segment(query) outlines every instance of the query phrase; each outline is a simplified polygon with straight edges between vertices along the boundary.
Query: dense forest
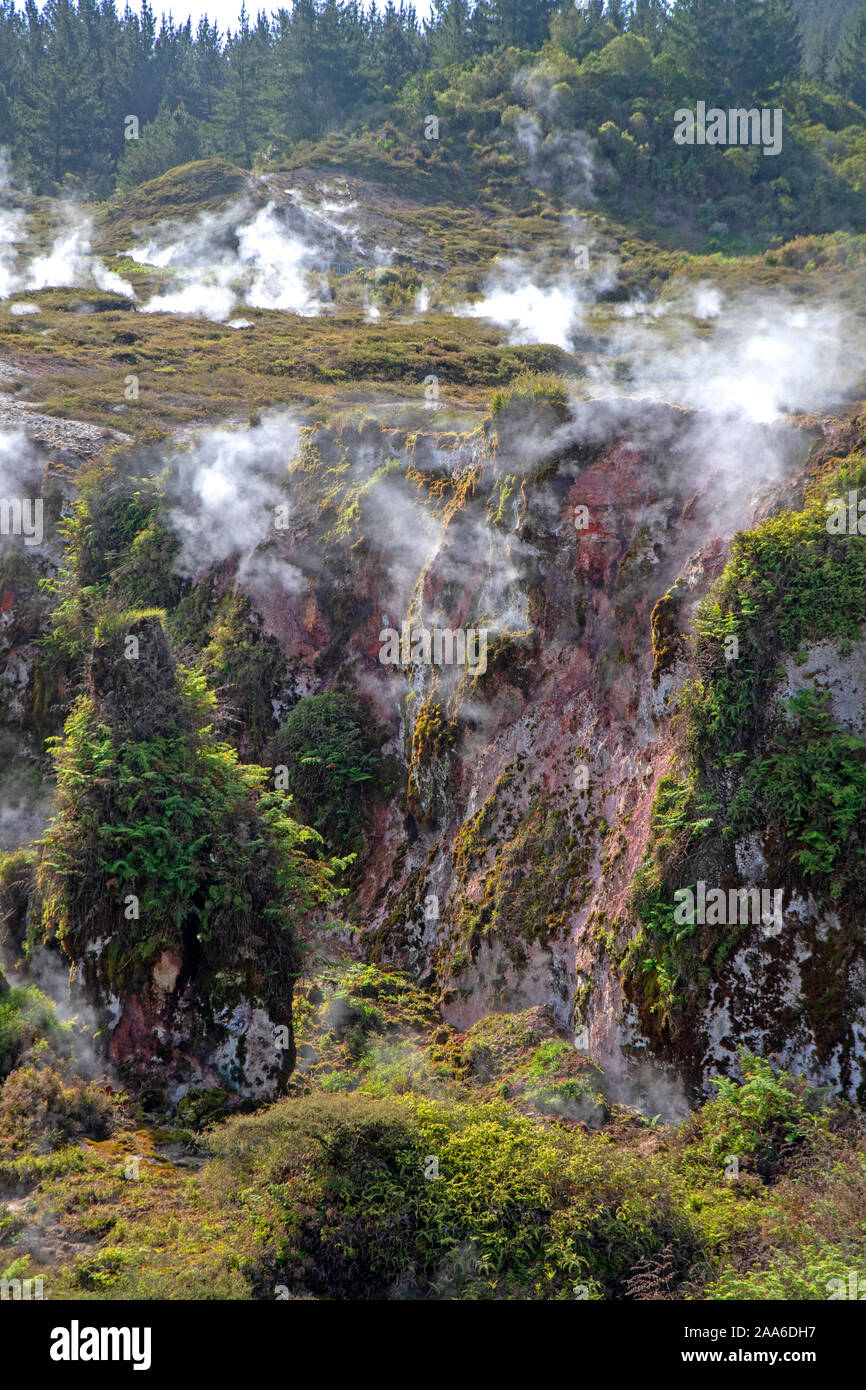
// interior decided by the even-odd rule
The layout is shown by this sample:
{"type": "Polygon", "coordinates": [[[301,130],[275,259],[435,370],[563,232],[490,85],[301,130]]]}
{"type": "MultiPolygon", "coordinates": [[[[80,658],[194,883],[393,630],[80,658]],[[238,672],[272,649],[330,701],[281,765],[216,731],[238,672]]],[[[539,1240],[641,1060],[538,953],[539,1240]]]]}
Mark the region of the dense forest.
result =
{"type": "Polygon", "coordinates": [[[577,6],[570,0],[434,0],[430,19],[421,23],[410,3],[366,7],[357,0],[297,0],[292,8],[253,17],[242,8],[238,26],[223,36],[215,23],[158,19],[149,4],[118,13],[114,0],[49,0],[42,10],[31,0],[21,10],[13,0],[0,3],[0,145],[11,147],[17,167],[39,191],[76,190],[104,198],[117,186],[127,189],[184,161],[221,153],[249,167],[258,154],[283,154],[295,144],[339,128],[368,129],[392,118],[400,128],[417,133],[419,119],[437,111],[437,95],[453,85],[459,70],[481,64],[490,77],[494,55],[511,50],[514,69],[544,47],[585,65],[619,35],[639,39],[649,47],[623,49],[622,69],[604,91],[607,101],[626,80],[646,102],[688,91],[762,93],[780,90],[834,94],[866,106],[866,9],[860,0],[815,4],[808,0],[674,0],[589,0],[577,6]]]}

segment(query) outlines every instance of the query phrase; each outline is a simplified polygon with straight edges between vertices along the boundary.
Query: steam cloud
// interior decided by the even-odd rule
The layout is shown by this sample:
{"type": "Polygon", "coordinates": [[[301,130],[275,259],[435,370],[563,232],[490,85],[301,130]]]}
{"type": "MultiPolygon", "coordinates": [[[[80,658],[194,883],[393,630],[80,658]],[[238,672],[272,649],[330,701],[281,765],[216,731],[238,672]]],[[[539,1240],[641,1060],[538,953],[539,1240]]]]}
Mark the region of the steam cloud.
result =
{"type": "Polygon", "coordinates": [[[223,428],[205,430],[196,437],[189,451],[176,453],[170,461],[169,518],[182,543],[176,567],[180,573],[193,576],[229,560],[238,561],[238,584],[251,590],[274,583],[288,592],[296,591],[299,572],[269,552],[257,552],[257,548],[275,535],[275,508],[286,502],[279,486],[298,443],[299,425],[293,416],[281,411],[265,416],[261,423],[246,430],[223,428]]]}
{"type": "MultiPolygon", "coordinates": [[[[12,206],[0,207],[0,300],[8,299],[16,294],[61,287],[95,288],[135,299],[132,285],[108,268],[91,250],[92,222],[80,215],[72,204],[66,203],[61,206],[65,225],[58,231],[48,251],[32,258],[27,266],[21,265],[21,248],[27,236],[28,220],[23,211],[12,206]]],[[[0,200],[8,199],[13,192],[8,151],[0,148],[0,200]]],[[[13,314],[38,312],[38,306],[20,304],[11,306],[13,314]]]]}
{"type": "MultiPolygon", "coordinates": [[[[177,285],[152,297],[143,307],[145,312],[173,312],[225,322],[238,307],[278,310],[309,316],[320,315],[330,302],[326,274],[332,265],[356,265],[360,256],[382,261],[382,252],[366,253],[349,218],[356,205],[324,200],[315,208],[304,201],[296,190],[286,190],[290,204],[270,203],[253,213],[247,204],[237,203],[218,214],[202,214],[193,224],[167,223],[145,242],[130,249],[129,256],[140,264],[172,271],[177,285]]],[[[229,326],[246,327],[248,321],[236,320],[229,326]]]]}

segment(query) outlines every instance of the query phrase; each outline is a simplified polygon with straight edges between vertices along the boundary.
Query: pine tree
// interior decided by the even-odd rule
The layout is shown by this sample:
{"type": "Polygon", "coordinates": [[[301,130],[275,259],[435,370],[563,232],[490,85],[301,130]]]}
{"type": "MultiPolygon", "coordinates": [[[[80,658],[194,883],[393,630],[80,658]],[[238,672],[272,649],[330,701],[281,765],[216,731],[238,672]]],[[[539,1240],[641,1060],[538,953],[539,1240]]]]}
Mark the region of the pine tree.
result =
{"type": "Polygon", "coordinates": [[[433,0],[430,17],[427,27],[428,42],[432,65],[438,67],[446,67],[453,63],[465,63],[473,54],[473,44],[470,30],[471,12],[468,0],[433,0]]]}
{"type": "Polygon", "coordinates": [[[22,57],[25,32],[25,19],[17,8],[14,0],[0,0],[0,146],[15,147],[17,139],[13,102],[21,81],[22,57]]]}
{"type": "Polygon", "coordinates": [[[829,40],[827,27],[825,26],[815,66],[815,76],[820,83],[825,83],[828,79],[830,67],[830,61],[829,40]]]}
{"type": "Polygon", "coordinates": [[[197,122],[181,107],[172,112],[166,104],[157,115],[156,119],[143,129],[138,140],[129,142],[118,167],[117,186],[122,190],[132,188],[175,167],[200,157],[202,152],[197,122]]]}
{"type": "Polygon", "coordinates": [[[220,134],[222,148],[246,168],[251,168],[254,157],[263,139],[265,130],[263,111],[261,74],[256,58],[261,42],[260,30],[251,30],[244,0],[242,0],[237,31],[228,35],[225,48],[225,68],[223,89],[219,98],[216,121],[220,134]]]}
{"type": "Polygon", "coordinates": [[[740,103],[748,98],[761,97],[776,85],[798,74],[802,65],[802,40],[797,17],[787,0],[677,0],[670,21],[665,47],[675,55],[693,84],[697,96],[711,102],[740,103]]]}
{"type": "Polygon", "coordinates": [[[365,74],[368,80],[368,89],[375,98],[387,101],[393,100],[410,77],[417,72],[423,61],[423,39],[414,8],[400,0],[399,8],[389,0],[384,10],[373,18],[368,38],[365,74]]]}
{"type": "Polygon", "coordinates": [[[652,45],[654,52],[658,50],[663,38],[667,17],[667,9],[661,0],[633,0],[627,18],[627,27],[630,32],[647,39],[652,45]]]}
{"type": "Polygon", "coordinates": [[[550,25],[550,36],[552,42],[570,56],[581,61],[591,53],[601,49],[616,36],[617,31],[607,18],[605,0],[589,0],[588,4],[580,8],[573,5],[566,5],[551,18],[550,25]]]}
{"type": "Polygon", "coordinates": [[[184,105],[191,115],[206,122],[211,122],[214,116],[223,73],[223,51],[218,26],[203,16],[200,20],[194,40],[184,62],[182,77],[182,90],[184,105]]]}
{"type": "Polygon", "coordinates": [[[100,107],[93,65],[87,52],[86,31],[71,0],[48,0],[41,15],[30,0],[27,7],[28,36],[27,55],[17,116],[33,143],[35,159],[47,177],[57,186],[68,174],[86,178],[93,161],[92,140],[99,123],[100,107]]]}
{"type": "Polygon", "coordinates": [[[490,7],[492,32],[495,39],[503,45],[536,50],[548,39],[550,21],[556,8],[556,0],[491,0],[490,7]]]}
{"type": "Polygon", "coordinates": [[[833,84],[839,91],[866,110],[866,10],[852,29],[838,56],[835,69],[833,84]]]}

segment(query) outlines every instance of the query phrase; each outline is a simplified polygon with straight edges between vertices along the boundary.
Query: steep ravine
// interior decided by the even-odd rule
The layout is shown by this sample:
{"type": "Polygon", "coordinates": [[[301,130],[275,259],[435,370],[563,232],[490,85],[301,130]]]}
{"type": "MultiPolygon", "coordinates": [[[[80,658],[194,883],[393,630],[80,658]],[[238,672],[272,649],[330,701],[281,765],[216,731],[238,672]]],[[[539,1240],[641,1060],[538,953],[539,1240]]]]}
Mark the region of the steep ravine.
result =
{"type": "MultiPolygon", "coordinates": [[[[387,723],[407,783],[398,796],[376,807],[352,914],[363,929],[362,950],[438,988],[444,1020],[463,1030],[487,1013],[547,1004],[574,1042],[638,1100],[661,1066],[700,1093],[714,1074],[735,1071],[740,1044],[759,1045],[786,1024],[780,1058],[852,1095],[861,1080],[856,990],[845,1069],[820,1049],[805,1023],[791,1024],[798,988],[792,973],[804,899],[786,894],[785,928],[773,940],[749,939],[713,986],[712,997],[677,1035],[650,1026],[629,997],[623,959],[636,927],[631,885],[648,849],[654,798],[677,757],[674,713],[688,668],[685,637],[695,608],[725,566],[732,534],[802,500],[808,450],[833,428],[808,419],[753,432],[747,442],[764,464],[733,469],[726,450],[714,462],[713,439],[724,423],[660,405],[618,402],[570,410],[514,400],[480,434],[466,441],[388,431],[314,430],[288,488],[293,521],[270,550],[305,576],[296,604],[288,606],[275,591],[255,601],[306,691],[348,682],[387,723]],[[431,664],[381,665],[382,636],[408,620],[416,628],[487,631],[486,671],[431,664]],[[337,459],[350,461],[328,506],[318,506],[337,459]],[[361,459],[367,485],[355,496],[361,459]]],[[[725,885],[754,886],[763,858],[740,847],[725,868],[725,885]]]]}
{"type": "MultiPolygon", "coordinates": [[[[741,1044],[766,1052],[847,1096],[859,1092],[863,1059],[864,971],[856,905],[844,920],[755,832],[700,861],[726,890],[785,882],[783,926],[770,936],[760,928],[699,945],[692,978],[679,979],[676,1009],[657,994],[658,966],[640,926],[634,890],[658,839],[656,799],[684,762],[682,691],[697,672],[691,620],[728,561],[732,536],[802,503],[810,476],[857,446],[858,429],[839,420],[801,417],[750,428],[659,403],[615,400],[590,404],[516,393],[504,399],[482,426],[464,435],[391,426],[378,420],[313,425],[304,431],[277,492],[281,521],[253,552],[184,580],[185,601],[212,610],[244,586],[284,672],[271,726],[301,698],[330,690],[355,697],[378,728],[387,777],[376,781],[353,828],[361,850],[339,912],[359,929],[353,949],[363,957],[398,968],[437,993],[445,1023],[463,1031],[488,1014],[541,1007],[606,1074],[613,1093],[654,1112],[678,1113],[719,1074],[736,1073],[741,1044]],[[468,638],[469,664],[450,664],[411,646],[417,630],[468,638]],[[802,999],[834,951],[835,1000],[832,1018],[802,999]]],[[[86,929],[71,948],[73,974],[106,1023],[110,1055],[138,1085],[156,1076],[171,1096],[196,1085],[223,1084],[260,1096],[279,1084],[285,1058],[272,1050],[273,1019],[287,1015],[289,985],[255,984],[255,954],[207,966],[194,933],[165,944],[125,992],[100,961],[107,932],[86,929]],[[232,1000],[211,996],[210,976],[232,1000]]],[[[32,760],[36,735],[58,730],[77,680],[38,657],[48,607],[19,564],[8,567],[3,599],[6,680],[18,694],[6,704],[5,737],[32,760]]],[[[850,731],[863,732],[858,648],[825,641],[804,662],[789,657],[776,702],[814,675],[830,690],[850,731]]],[[[248,711],[230,703],[224,726],[247,758],[275,762],[265,729],[254,737],[248,711]]],[[[53,462],[57,517],[75,494],[74,466],[53,462]]],[[[49,574],[62,562],[53,529],[35,560],[49,574]]],[[[28,920],[20,903],[9,940],[21,945],[28,920]]]]}

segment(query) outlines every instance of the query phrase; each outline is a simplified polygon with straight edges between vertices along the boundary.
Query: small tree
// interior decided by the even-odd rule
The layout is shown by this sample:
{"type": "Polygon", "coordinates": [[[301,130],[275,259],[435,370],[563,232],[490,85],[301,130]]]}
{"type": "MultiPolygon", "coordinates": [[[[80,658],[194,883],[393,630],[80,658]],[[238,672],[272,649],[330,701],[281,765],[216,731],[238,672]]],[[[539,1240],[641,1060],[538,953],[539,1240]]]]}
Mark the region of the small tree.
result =
{"type": "Polygon", "coordinates": [[[354,842],[365,813],[364,786],[375,778],[379,761],[372,733],[360,705],[336,691],[301,699],[287,717],[272,746],[272,761],[287,768],[289,789],[301,818],[321,833],[332,848],[342,848],[354,842]]]}

